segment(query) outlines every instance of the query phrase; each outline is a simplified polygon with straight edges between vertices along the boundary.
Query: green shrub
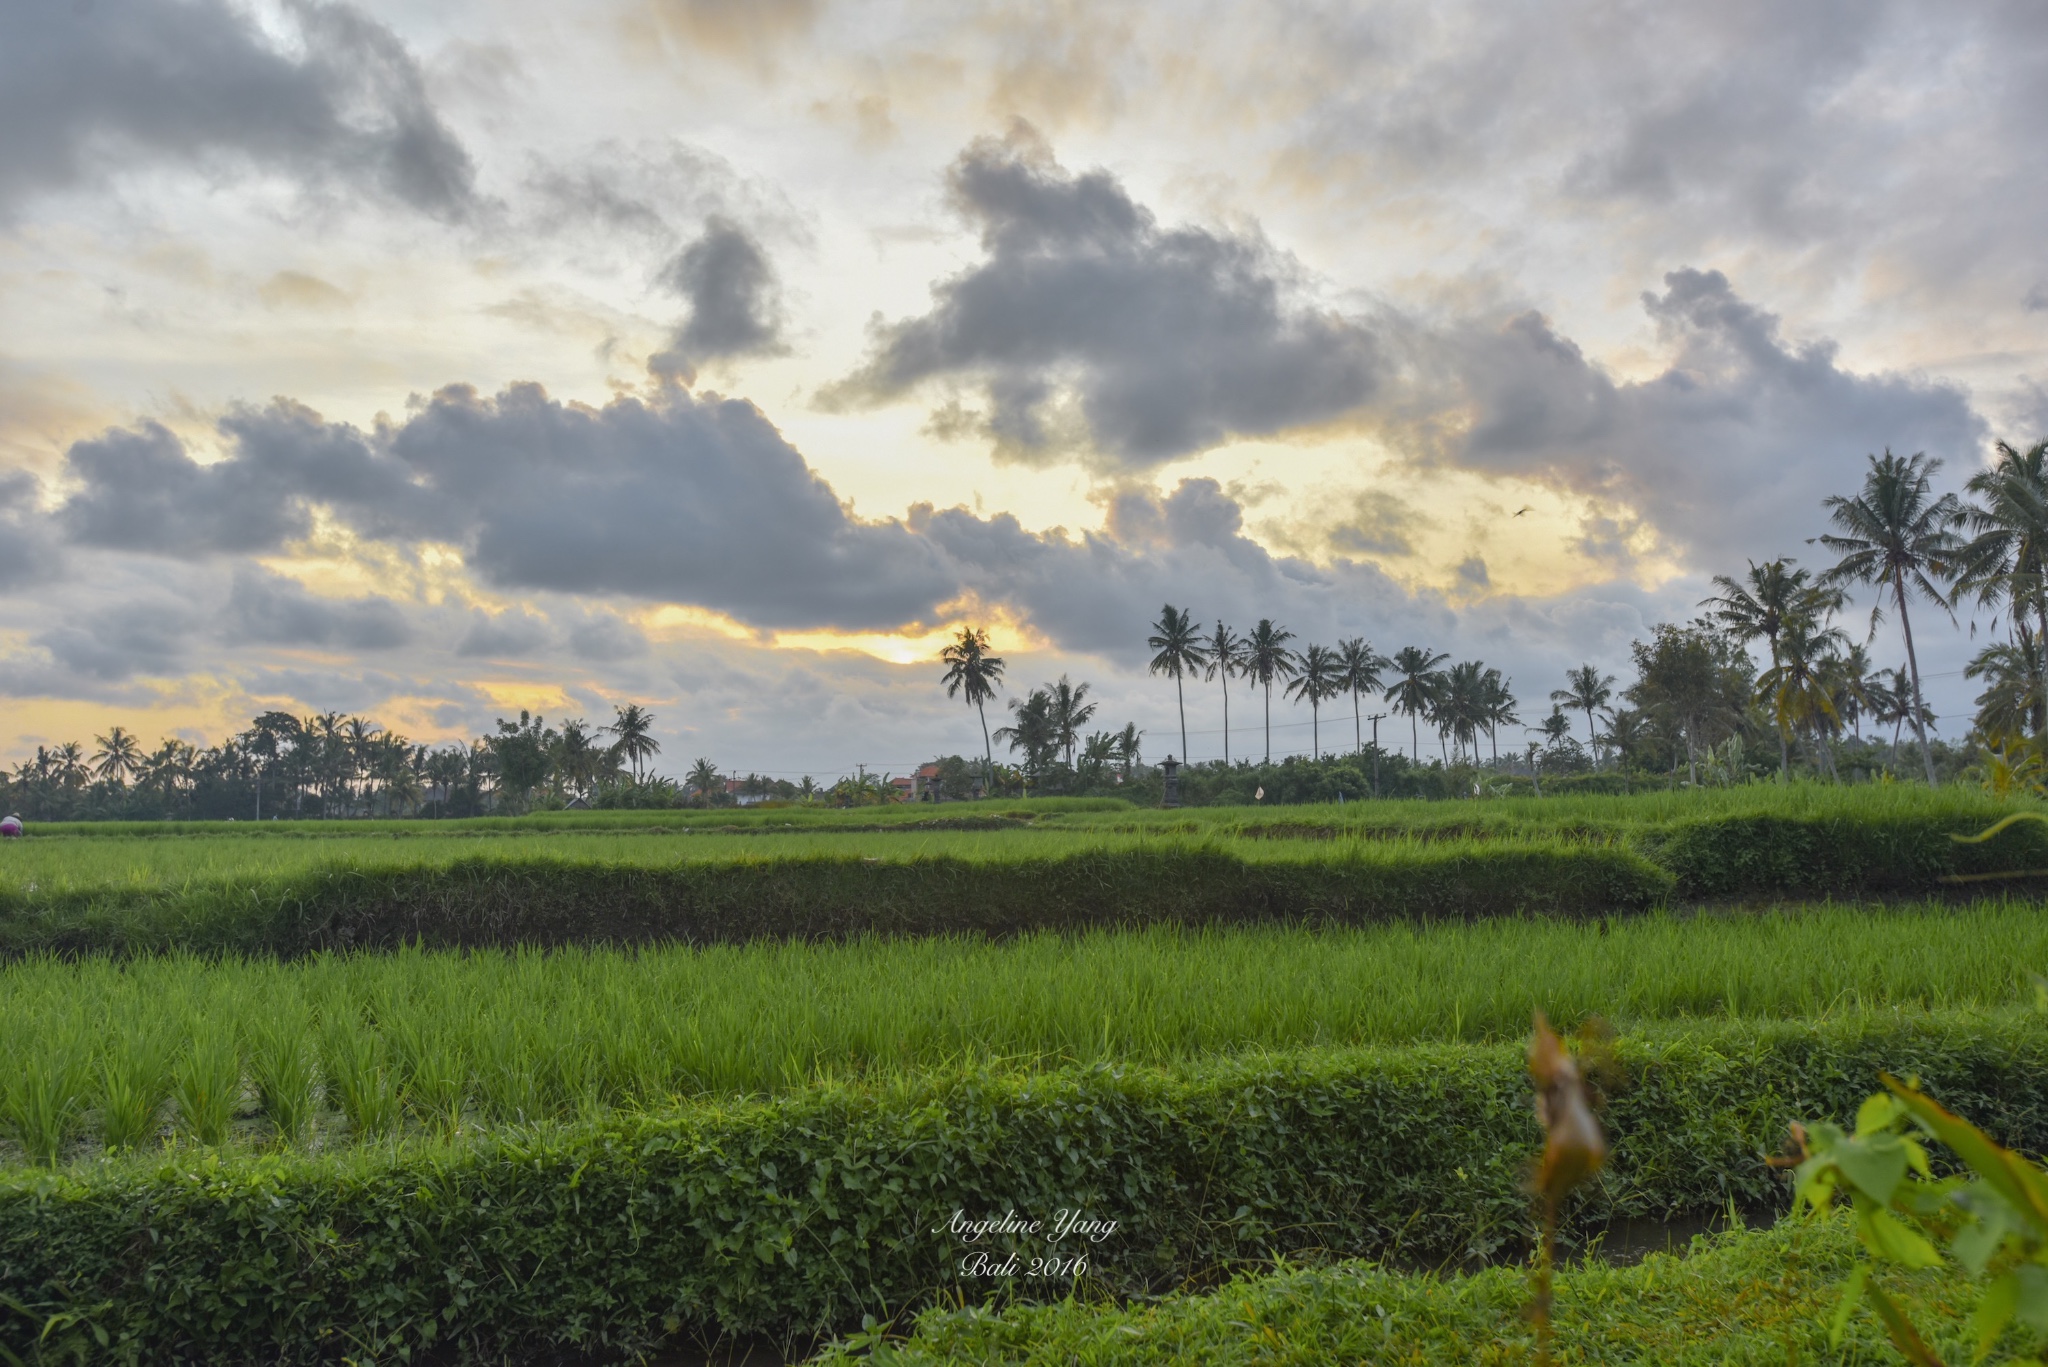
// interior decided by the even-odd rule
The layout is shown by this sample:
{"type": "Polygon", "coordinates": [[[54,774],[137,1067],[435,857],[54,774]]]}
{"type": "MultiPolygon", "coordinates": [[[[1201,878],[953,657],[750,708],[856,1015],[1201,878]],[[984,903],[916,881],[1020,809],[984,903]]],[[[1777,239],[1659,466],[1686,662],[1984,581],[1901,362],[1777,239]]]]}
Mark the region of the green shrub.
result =
{"type": "Polygon", "coordinates": [[[1351,850],[1316,859],[1248,859],[1222,848],[1160,842],[1050,857],[973,860],[942,856],[899,861],[828,857],[638,865],[531,858],[476,858],[449,863],[330,869],[266,880],[156,889],[96,888],[7,896],[0,903],[0,951],[189,948],[291,954],[327,948],[650,942],[729,943],[764,938],[844,938],[858,935],[1013,934],[1029,930],[1153,924],[1220,925],[1272,922],[1354,924],[1394,919],[1466,918],[1531,913],[1576,917],[1645,909],[1669,893],[1671,878],[1635,854],[1619,849],[1520,844],[1351,850]]]}
{"type": "MultiPolygon", "coordinates": [[[[1395,1050],[1316,1051],[1227,1060],[1177,1072],[1098,1068],[1030,1078],[970,1074],[875,1090],[825,1086],[774,1100],[497,1133],[450,1144],[241,1159],[185,1153],[0,1177],[0,1285],[26,1304],[69,1304],[116,1348],[152,1361],[388,1360],[437,1345],[511,1359],[547,1359],[569,1350],[634,1350],[677,1331],[840,1331],[942,1297],[982,1297],[990,1284],[955,1276],[957,1245],[938,1233],[953,1213],[1050,1217],[1063,1207],[1119,1222],[1114,1236],[1090,1248],[1092,1286],[1102,1292],[1147,1290],[1284,1255],[1396,1255],[1433,1261],[1514,1250],[1531,1234],[1523,1172],[1537,1139],[1519,1047],[1435,1045],[1395,1050]]],[[[1567,1234],[1581,1239],[1608,1219],[1784,1206],[1785,1180],[1763,1164],[1794,1118],[1848,1115],[1882,1068],[1910,1072],[2004,1143],[2036,1152],[2048,1144],[2048,1035],[2035,1015],[1858,1017],[1816,1026],[1717,1026],[1623,1041],[1624,1078],[1606,1102],[1613,1161],[1568,1214],[1567,1234]]],[[[9,1320],[0,1345],[23,1353],[29,1326],[9,1320]]],[[[1060,1295],[1066,1282],[1018,1290],[1060,1295]]]]}
{"type": "Polygon", "coordinates": [[[1986,803],[1983,810],[1944,816],[1931,813],[1728,814],[1679,822],[1635,833],[1634,846],[1674,875],[1682,898],[1720,898],[1760,894],[1793,897],[1809,894],[1910,893],[1933,890],[1945,876],[2048,869],[2048,829],[2034,822],[2012,827],[1982,845],[1959,845],[1951,834],[1974,834],[1998,820],[1999,810],[1986,803]]]}

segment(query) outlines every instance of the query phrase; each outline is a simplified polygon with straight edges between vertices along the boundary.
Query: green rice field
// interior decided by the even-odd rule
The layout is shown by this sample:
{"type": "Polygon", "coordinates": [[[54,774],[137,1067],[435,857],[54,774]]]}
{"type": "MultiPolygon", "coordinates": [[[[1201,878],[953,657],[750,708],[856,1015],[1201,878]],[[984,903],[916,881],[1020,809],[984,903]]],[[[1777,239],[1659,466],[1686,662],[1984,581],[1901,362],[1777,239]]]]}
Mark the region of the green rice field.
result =
{"type": "MultiPolygon", "coordinates": [[[[2033,870],[2048,867],[2048,833],[2024,823],[1986,845],[1956,845],[2005,815],[2048,805],[1911,786],[1785,786],[1560,799],[1148,811],[1111,801],[562,814],[449,822],[309,822],[44,827],[0,846],[0,1350],[33,1360],[25,1325],[59,1326],[65,1353],[200,1361],[210,1330],[179,1306],[254,1305],[231,1282],[260,1284],[261,1310],[222,1310],[249,1354],[295,1356],[292,1325],[317,1321],[377,1361],[446,1348],[465,1295],[497,1307],[459,1351],[488,1361],[592,1351],[680,1334],[845,1332],[859,1326],[852,1308],[955,1306],[877,1350],[877,1361],[1321,1361],[1362,1339],[1331,1320],[1368,1296],[1382,1306],[1443,1306],[1437,1327],[1384,1338],[1419,1362],[1462,1360],[1462,1347],[1503,1331],[1517,1298],[1505,1273],[1429,1288],[1404,1274],[1271,1266],[1400,1245],[1404,1219],[1466,1230],[1510,1251],[1529,1226],[1517,1148],[1532,1130],[1519,1046],[1537,1012],[1567,1029],[1604,1021],[1654,1084],[1615,1103],[1656,1123],[1599,1199],[1701,1215],[1729,1198],[1781,1200],[1763,1152],[1784,1132],[1787,1097],[1861,1096],[1880,1068],[1919,1058],[2003,1117],[2009,1134],[2048,1135],[2048,926],[2033,870]],[[1265,1320],[1300,1339],[1296,1356],[1245,1356],[1236,1314],[1201,1296],[1134,1311],[1078,1301],[1043,1313],[1012,1304],[1063,1292],[1005,1287],[1009,1310],[957,1317],[989,1288],[932,1280],[944,1262],[915,1242],[891,1244],[897,1201],[865,1183],[868,1164],[898,1181],[1107,1201],[1094,1174],[1128,1156],[1069,1137],[1099,1123],[1161,1173],[1228,1156],[1200,1148],[1203,1125],[1262,1147],[1221,1211],[1159,1227],[1159,1270],[1119,1269],[1120,1289],[1172,1289],[1180,1240],[1220,1240],[1199,1257],[1250,1272],[1239,1294],[1265,1320]],[[894,1270],[886,1305],[789,1256],[801,1229],[750,1235],[677,1270],[681,1280],[721,1288],[713,1302],[624,1298],[607,1283],[638,1252],[577,1190],[632,1195],[656,1144],[667,1192],[695,1192],[689,1239],[711,1251],[741,1236],[724,1229],[722,1190],[769,1222],[793,1200],[894,1270]],[[545,1295],[524,1298],[512,1283],[446,1290],[419,1269],[450,1260],[544,1259],[545,1295]],[[133,1277],[129,1249],[139,1229],[161,1239],[186,1301],[133,1277]],[[1358,1164],[1392,1175],[1371,1219],[1330,1187],[1358,1164]],[[844,1188],[782,1171],[829,1135],[844,1188]],[[107,1322],[72,1320],[73,1275],[91,1278],[107,1322]],[[1353,1232],[1326,1246],[1293,1227],[1313,1207],[1353,1232]],[[1472,1133],[1413,1132],[1370,1098],[1472,1133]],[[526,1304],[585,1307],[515,1335],[526,1304]],[[353,1309],[309,1292],[351,1267],[353,1309]],[[900,1138],[948,1134],[933,1171],[900,1138]],[[476,1220],[457,1256],[429,1228],[476,1220]],[[477,1191],[539,1204],[488,1218],[477,1191]],[[1369,1123],[1383,1148],[1351,1156],[1345,1136],[1369,1123]],[[1746,1070],[1768,1067],[1770,1100],[1743,1095],[1746,1070]],[[357,1269],[350,1249],[409,1248],[357,1269]],[[1265,1224],[1239,1229],[1229,1214],[1256,1205],[1265,1224]],[[63,1253],[42,1246],[61,1214],[63,1253]]],[[[1654,1293],[1636,1273],[1588,1270],[1567,1285],[1614,1301],[1583,1361],[1632,1361],[1630,1345],[1659,1343],[1654,1293]]],[[[1715,1245],[1697,1265],[1727,1314],[1741,1318],[1738,1284],[1792,1259],[1780,1231],[1715,1245]]],[[[1838,1237],[1817,1280],[1785,1306],[1840,1280],[1838,1237]]],[[[1734,1335],[1739,1360],[1771,1361],[1765,1337],[1734,1335]]]]}
{"type": "Polygon", "coordinates": [[[1876,1011],[2006,1007],[2033,999],[2033,973],[2048,970],[2048,918],[2030,903],[1990,901],[1967,906],[1840,907],[1684,918],[1665,915],[1593,925],[1533,920],[1427,929],[1154,931],[837,944],[771,943],[729,947],[318,956],[293,962],[165,956],[130,960],[33,958],[0,968],[0,1049],[27,1062],[0,1091],[20,1156],[49,1157],[171,1139],[217,1145],[235,1134],[321,1140],[570,1117],[609,1107],[663,1107],[693,1097],[782,1091],[816,1082],[968,1066],[1028,1068],[1121,1061],[1161,1063],[1245,1050],[1518,1037],[1538,1009],[1567,1026],[1599,1014],[1619,1025],[1697,1018],[1818,1018],[1876,1011]]]}

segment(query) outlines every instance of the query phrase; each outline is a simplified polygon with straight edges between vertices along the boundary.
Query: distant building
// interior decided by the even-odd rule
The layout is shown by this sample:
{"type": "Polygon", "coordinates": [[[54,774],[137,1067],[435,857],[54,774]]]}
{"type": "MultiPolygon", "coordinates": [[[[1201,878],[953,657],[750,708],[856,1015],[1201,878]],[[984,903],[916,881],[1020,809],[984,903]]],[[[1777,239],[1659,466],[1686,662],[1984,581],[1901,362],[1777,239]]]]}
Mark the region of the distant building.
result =
{"type": "Polygon", "coordinates": [[[911,801],[938,800],[942,792],[942,786],[939,792],[932,791],[939,778],[939,766],[937,762],[929,762],[919,766],[908,778],[893,781],[903,786],[901,790],[906,798],[911,801]]]}
{"type": "Polygon", "coordinates": [[[743,790],[745,780],[729,778],[725,780],[725,794],[732,805],[743,806],[757,805],[767,800],[767,794],[758,792],[748,792],[743,790]]]}

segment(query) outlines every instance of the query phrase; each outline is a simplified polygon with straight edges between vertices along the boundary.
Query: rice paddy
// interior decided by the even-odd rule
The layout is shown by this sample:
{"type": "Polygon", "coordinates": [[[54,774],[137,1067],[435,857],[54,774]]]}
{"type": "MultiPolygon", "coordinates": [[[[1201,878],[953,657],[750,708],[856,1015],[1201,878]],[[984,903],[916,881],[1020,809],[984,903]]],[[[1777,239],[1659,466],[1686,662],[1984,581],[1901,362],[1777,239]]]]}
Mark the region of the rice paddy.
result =
{"type": "Polygon", "coordinates": [[[2029,902],[1989,901],[1969,906],[1821,907],[1735,915],[1662,915],[1590,924],[1538,920],[1308,932],[1276,928],[1037,935],[1001,942],[962,938],[716,947],[319,956],[292,962],[169,956],[22,960],[0,969],[0,1048],[22,1063],[0,1087],[0,1111],[20,1160],[44,1163],[168,1139],[196,1145],[337,1143],[403,1133],[426,1135],[797,1088],[825,1078],[884,1078],[962,1066],[1034,1069],[1089,1062],[1169,1062],[1243,1050],[1518,1037],[1537,1008],[1567,1025],[1600,1014],[1620,1025],[1719,1017],[1818,1017],[1876,1011],[2003,1007],[2033,999],[2032,972],[2048,970],[2048,917],[2029,902]]]}

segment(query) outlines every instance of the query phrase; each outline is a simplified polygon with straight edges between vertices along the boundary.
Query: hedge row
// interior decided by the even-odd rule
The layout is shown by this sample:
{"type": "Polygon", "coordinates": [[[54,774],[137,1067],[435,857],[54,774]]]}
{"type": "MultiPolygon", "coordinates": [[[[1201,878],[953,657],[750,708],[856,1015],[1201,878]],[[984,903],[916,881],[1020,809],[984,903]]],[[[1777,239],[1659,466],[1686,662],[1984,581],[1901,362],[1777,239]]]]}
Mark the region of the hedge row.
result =
{"type": "Polygon", "coordinates": [[[1675,877],[1680,897],[1700,899],[1764,895],[1926,893],[1953,877],[2048,869],[2048,823],[2020,822],[1980,846],[1960,844],[1950,837],[1987,829],[2000,815],[1994,809],[1978,820],[1909,813],[1811,816],[1731,815],[1679,822],[1633,833],[1628,843],[1675,877]]]}
{"type": "Polygon", "coordinates": [[[820,857],[644,866],[534,858],[478,858],[448,864],[334,869],[265,881],[179,888],[0,894],[0,951],[182,948],[295,955],[320,949],[674,941],[703,944],[777,937],[986,933],[1162,923],[1222,925],[1278,921],[1353,924],[1399,918],[1466,918],[1527,913],[1578,917],[1645,909],[1670,894],[1671,878],[1637,855],[1620,849],[1518,845],[1371,852],[1319,861],[1249,860],[1215,846],[1165,845],[1003,861],[931,857],[902,862],[820,857]]]}
{"type": "MultiPolygon", "coordinates": [[[[961,1277],[951,1216],[1055,1220],[1062,1209],[1117,1223],[1114,1235],[1086,1246],[1096,1290],[1155,1289],[1288,1255],[1389,1255],[1440,1261],[1510,1251],[1531,1235],[1522,1177],[1537,1140],[1519,1048],[1446,1045],[1229,1059],[1178,1072],[1097,1069],[1026,1078],[973,1075],[878,1091],[827,1087],[780,1099],[329,1158],[226,1159],[174,1152],[151,1160],[0,1178],[0,1291],[47,1314],[64,1311],[118,1355],[157,1361],[392,1360],[432,1349],[535,1361],[572,1351],[633,1351],[679,1333],[836,1331],[946,1298],[976,1300],[1005,1285],[1027,1296],[1064,1294],[1068,1282],[961,1277]]],[[[2048,1033],[2037,1016],[1856,1018],[1819,1025],[1719,1026],[1623,1042],[1623,1076],[1606,1103],[1615,1149],[1609,1174],[1569,1215],[1578,1236],[1611,1219],[1784,1205],[1783,1177],[1763,1164],[1794,1118],[1850,1115],[1884,1068],[1909,1073],[2010,1145],[2048,1148],[2048,1033]]],[[[0,1346],[24,1353],[35,1322],[18,1313],[0,1328],[0,1346]]],[[[1044,1255],[1045,1239],[994,1235],[982,1246],[1044,1255]]]]}

